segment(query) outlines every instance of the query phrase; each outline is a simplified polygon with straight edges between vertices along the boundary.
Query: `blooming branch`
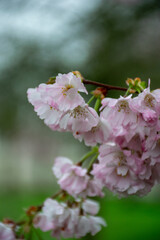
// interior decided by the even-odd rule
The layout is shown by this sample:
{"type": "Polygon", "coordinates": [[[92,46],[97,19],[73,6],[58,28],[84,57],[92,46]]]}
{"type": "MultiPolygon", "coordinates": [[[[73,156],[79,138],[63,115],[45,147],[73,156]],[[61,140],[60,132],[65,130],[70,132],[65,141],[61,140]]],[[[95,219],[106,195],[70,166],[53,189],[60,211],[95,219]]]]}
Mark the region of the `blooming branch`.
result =
{"type": "Polygon", "coordinates": [[[128,89],[120,87],[112,86],[87,80],[77,71],[66,74],[60,74],[56,77],[50,78],[47,84],[43,83],[36,88],[30,88],[27,92],[29,101],[34,107],[35,112],[52,131],[71,132],[75,138],[81,142],[83,140],[86,146],[91,147],[91,150],[76,163],[66,157],[56,157],[52,170],[60,187],[60,191],[45,200],[43,204],[30,207],[26,212],[25,218],[18,222],[10,220],[6,220],[0,223],[0,240],[31,239],[33,229],[40,228],[43,232],[50,231],[52,236],[58,239],[62,238],[80,238],[88,234],[94,235],[101,230],[101,226],[106,226],[105,220],[100,217],[96,216],[99,210],[99,204],[91,199],[93,197],[104,197],[103,190],[106,188],[121,197],[127,197],[131,195],[143,196],[149,193],[153,186],[160,182],[160,89],[150,92],[150,83],[148,88],[145,87],[145,83],[138,78],[127,80],[128,89]],[[81,92],[88,94],[86,87],[87,83],[99,87],[93,91],[90,99],[87,104],[81,94],[81,92]],[[108,90],[121,90],[126,92],[124,96],[117,99],[105,97],[108,90]],[[139,93],[134,97],[129,93],[139,93]],[[94,108],[89,105],[94,101],[94,108]]]}

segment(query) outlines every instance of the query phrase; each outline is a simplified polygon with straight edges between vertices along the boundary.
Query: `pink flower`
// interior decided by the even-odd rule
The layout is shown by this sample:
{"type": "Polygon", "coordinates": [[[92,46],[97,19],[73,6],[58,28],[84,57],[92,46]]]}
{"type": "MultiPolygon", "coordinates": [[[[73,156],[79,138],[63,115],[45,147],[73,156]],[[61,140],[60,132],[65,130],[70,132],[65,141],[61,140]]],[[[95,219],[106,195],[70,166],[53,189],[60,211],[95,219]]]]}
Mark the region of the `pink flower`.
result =
{"type": "Polygon", "coordinates": [[[42,231],[46,231],[51,230],[55,228],[60,227],[63,223],[63,222],[69,215],[69,213],[67,209],[65,204],[61,204],[56,201],[49,198],[44,202],[44,205],[42,209],[42,213],[38,213],[34,219],[34,225],[36,228],[40,227],[42,231]]]}
{"type": "Polygon", "coordinates": [[[84,140],[86,146],[94,146],[98,143],[102,143],[106,142],[109,138],[110,134],[110,127],[107,122],[103,119],[99,119],[99,121],[97,125],[91,128],[92,129],[86,132],[76,132],[74,135],[75,138],[81,141],[84,140]]]}
{"type": "Polygon", "coordinates": [[[101,230],[101,226],[105,226],[106,227],[107,226],[106,223],[103,218],[99,217],[91,216],[88,218],[90,219],[91,231],[91,235],[93,236],[98,232],[101,230]]]}
{"type": "Polygon", "coordinates": [[[133,134],[138,127],[138,125],[142,127],[139,119],[137,113],[133,112],[130,106],[130,105],[132,101],[131,95],[125,98],[121,97],[118,99],[106,98],[102,100],[102,110],[100,116],[100,118],[107,122],[107,123],[111,128],[111,130],[113,137],[124,136],[126,137],[128,141],[133,137],[133,134]],[[132,129],[132,131],[128,130],[132,129]]]}
{"type": "Polygon", "coordinates": [[[99,204],[95,201],[88,199],[87,199],[83,202],[82,207],[82,209],[87,213],[92,215],[96,215],[99,211],[99,204]]]}
{"type": "Polygon", "coordinates": [[[54,164],[52,169],[54,174],[58,180],[58,184],[60,185],[62,189],[66,191],[71,195],[75,197],[78,196],[82,197],[91,196],[103,196],[102,190],[103,186],[102,182],[97,179],[95,179],[87,174],[87,169],[74,165],[70,159],[63,157],[57,157],[55,160],[54,164]]]}
{"type": "Polygon", "coordinates": [[[71,195],[75,196],[79,194],[85,190],[87,186],[88,180],[89,182],[89,177],[87,175],[87,171],[86,169],[82,169],[81,167],[73,165],[69,170],[69,171],[64,174],[59,180],[58,182],[63,190],[65,190],[71,195]]]}
{"type": "Polygon", "coordinates": [[[54,84],[52,85],[51,94],[54,100],[55,100],[59,107],[60,111],[63,111],[72,110],[78,106],[80,105],[84,105],[84,100],[79,93],[79,92],[83,92],[87,94],[87,91],[82,82],[80,78],[77,77],[71,72],[67,74],[58,74],[58,76],[57,76],[54,84]]]}
{"type": "Polygon", "coordinates": [[[100,180],[94,177],[92,178],[91,176],[89,180],[85,191],[81,193],[82,198],[83,197],[90,196],[88,197],[93,197],[97,196],[104,197],[104,193],[102,192],[104,185],[100,180]]]}
{"type": "Polygon", "coordinates": [[[69,169],[70,171],[70,167],[73,166],[73,162],[69,159],[65,157],[57,157],[54,162],[53,169],[52,167],[53,172],[57,179],[58,177],[58,179],[61,178],[69,169]]]}
{"type": "Polygon", "coordinates": [[[160,115],[160,110],[159,97],[157,93],[160,91],[153,91],[153,93],[151,93],[149,88],[148,88],[146,89],[136,97],[132,99],[131,107],[133,110],[134,111],[138,113],[141,113],[143,118],[146,123],[152,126],[156,124],[157,124],[159,113],[160,115]]]}
{"type": "Polygon", "coordinates": [[[101,226],[106,226],[106,224],[104,220],[102,218],[93,216],[81,216],[79,222],[75,236],[76,238],[80,238],[84,236],[88,233],[91,233],[91,235],[94,235],[101,230],[101,226]]]}
{"type": "Polygon", "coordinates": [[[1,221],[0,223],[0,240],[16,240],[15,236],[10,226],[6,224],[3,224],[1,221]]]}
{"type": "Polygon", "coordinates": [[[157,128],[155,127],[149,127],[144,129],[146,130],[145,132],[145,136],[142,142],[142,147],[144,152],[148,152],[148,151],[153,149],[155,146],[157,142],[158,136],[157,132],[157,128]]]}
{"type": "Polygon", "coordinates": [[[91,172],[94,176],[102,181],[106,187],[110,189],[112,192],[116,193],[120,196],[124,196],[125,197],[129,195],[134,194],[141,196],[151,190],[153,183],[150,179],[150,176],[144,179],[140,178],[140,172],[142,175],[142,167],[143,161],[139,158],[138,153],[134,152],[130,150],[122,149],[117,145],[113,142],[114,143],[108,143],[101,146],[99,150],[100,153],[99,158],[99,164],[94,164],[93,171],[91,172]]]}
{"type": "Polygon", "coordinates": [[[34,219],[34,225],[37,229],[38,226],[42,231],[45,231],[52,230],[52,236],[57,238],[58,239],[62,238],[60,237],[67,238],[71,238],[75,237],[80,238],[84,236],[88,233],[90,233],[94,235],[99,231],[101,230],[101,225],[106,226],[105,222],[101,217],[91,216],[97,214],[99,210],[99,205],[95,202],[87,199],[83,203],[79,202],[81,201],[73,202],[72,206],[68,207],[67,205],[63,203],[59,203],[56,201],[51,199],[47,199],[44,203],[44,207],[42,208],[42,212],[37,214],[34,219]],[[83,214],[80,213],[83,211],[83,214]],[[91,208],[94,207],[94,209],[91,208]],[[82,209],[81,207],[82,204],[82,209]]]}
{"type": "Polygon", "coordinates": [[[85,102],[83,98],[79,93],[80,92],[88,93],[86,89],[81,81],[81,79],[76,77],[73,73],[69,72],[71,73],[65,74],[59,74],[56,78],[56,80],[54,84],[41,84],[36,88],[29,88],[27,92],[29,101],[34,107],[35,112],[37,112],[37,115],[42,119],[44,119],[44,122],[53,129],[60,130],[64,131],[63,126],[61,130],[59,123],[59,122],[61,118],[67,111],[71,111],[79,106],[83,107],[85,104],[85,102]]]}
{"type": "Polygon", "coordinates": [[[48,93],[49,85],[45,84],[40,84],[38,88],[32,89],[33,88],[28,89],[27,93],[28,95],[28,99],[29,101],[34,107],[35,112],[37,112],[37,115],[41,118],[39,119],[44,119],[45,124],[49,125],[54,124],[58,124],[63,112],[59,111],[58,105],[56,103],[53,99],[48,93]]]}
{"type": "Polygon", "coordinates": [[[60,122],[60,128],[65,129],[69,130],[67,131],[72,131],[73,133],[82,132],[86,132],[90,130],[97,125],[99,121],[99,117],[95,110],[87,105],[81,106],[79,106],[72,110],[71,110],[64,114],[60,122]]]}
{"type": "Polygon", "coordinates": [[[142,171],[140,173],[140,177],[143,178],[147,178],[154,182],[155,184],[160,182],[160,136],[158,135],[156,140],[152,146],[152,148],[144,152],[142,156],[142,163],[143,161],[142,167],[142,171]]]}
{"type": "Polygon", "coordinates": [[[75,196],[79,194],[86,189],[89,180],[89,176],[87,174],[87,170],[82,168],[79,166],[77,166],[73,165],[71,161],[69,163],[69,159],[63,158],[64,157],[59,157],[55,159],[55,164],[53,167],[53,172],[58,179],[59,179],[58,182],[62,189],[66,191],[71,195],[75,196]],[[67,163],[66,161],[67,159],[67,163]]]}

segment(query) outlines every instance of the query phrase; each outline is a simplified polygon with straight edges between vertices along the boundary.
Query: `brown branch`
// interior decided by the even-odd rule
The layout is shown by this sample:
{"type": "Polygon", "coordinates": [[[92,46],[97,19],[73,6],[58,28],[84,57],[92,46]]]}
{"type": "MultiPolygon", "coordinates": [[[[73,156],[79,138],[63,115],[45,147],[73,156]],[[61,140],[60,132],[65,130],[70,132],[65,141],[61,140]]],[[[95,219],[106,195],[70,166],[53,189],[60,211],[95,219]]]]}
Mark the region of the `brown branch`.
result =
{"type": "Polygon", "coordinates": [[[86,78],[82,78],[83,83],[85,84],[89,84],[101,87],[106,88],[108,90],[116,90],[127,91],[127,88],[116,86],[109,85],[97,82],[85,79],[86,78]]]}

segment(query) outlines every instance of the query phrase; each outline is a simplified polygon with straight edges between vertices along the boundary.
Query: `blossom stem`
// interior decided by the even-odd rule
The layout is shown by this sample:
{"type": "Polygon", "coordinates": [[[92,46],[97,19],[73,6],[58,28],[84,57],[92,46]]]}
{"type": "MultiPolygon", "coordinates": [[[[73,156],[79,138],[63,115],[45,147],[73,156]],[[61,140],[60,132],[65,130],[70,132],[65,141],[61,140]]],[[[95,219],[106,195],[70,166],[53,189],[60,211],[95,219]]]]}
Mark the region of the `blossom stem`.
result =
{"type": "Polygon", "coordinates": [[[100,97],[98,97],[95,104],[94,108],[97,113],[99,112],[99,109],[101,105],[101,101],[100,97]]]}
{"type": "Polygon", "coordinates": [[[143,93],[144,89],[141,85],[141,84],[138,83],[138,86],[143,93]]]}
{"type": "Polygon", "coordinates": [[[88,172],[89,173],[91,171],[93,163],[94,163],[98,156],[98,152],[96,155],[94,155],[90,162],[88,169],[87,173],[88,172]]]}
{"type": "Polygon", "coordinates": [[[61,190],[59,191],[50,197],[53,199],[57,197],[62,193],[63,193],[63,190],[61,190]]]}
{"type": "Polygon", "coordinates": [[[127,90],[124,96],[125,97],[127,97],[130,92],[131,88],[131,85],[127,90]]]}
{"type": "Polygon", "coordinates": [[[35,228],[33,226],[32,230],[34,230],[34,231],[37,236],[39,240],[43,240],[43,239],[39,234],[35,228]]]}
{"type": "Polygon", "coordinates": [[[95,98],[95,96],[92,96],[87,103],[89,105],[95,98]]]}
{"type": "Polygon", "coordinates": [[[95,150],[91,149],[93,150],[90,151],[82,157],[82,159],[75,165],[82,165],[82,164],[84,161],[95,153],[95,150]]]}
{"type": "Polygon", "coordinates": [[[106,88],[108,90],[114,90],[127,91],[127,88],[116,86],[109,85],[97,82],[85,79],[86,78],[82,78],[83,83],[85,84],[89,84],[97,86],[106,88]]]}

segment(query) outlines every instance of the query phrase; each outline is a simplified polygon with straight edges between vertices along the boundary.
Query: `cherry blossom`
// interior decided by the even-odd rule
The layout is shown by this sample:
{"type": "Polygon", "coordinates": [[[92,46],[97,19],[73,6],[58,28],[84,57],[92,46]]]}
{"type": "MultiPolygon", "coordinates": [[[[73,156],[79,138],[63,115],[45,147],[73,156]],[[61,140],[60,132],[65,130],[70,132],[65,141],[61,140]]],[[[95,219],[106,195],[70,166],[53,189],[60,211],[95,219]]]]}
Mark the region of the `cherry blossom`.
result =
{"type": "Polygon", "coordinates": [[[128,141],[132,138],[133,134],[133,131],[139,131],[137,130],[143,131],[142,128],[142,124],[139,117],[138,117],[137,113],[133,112],[130,106],[132,101],[131,95],[125,98],[121,97],[118,99],[106,98],[102,100],[102,106],[101,110],[100,118],[106,121],[109,126],[110,126],[113,137],[125,136],[128,140],[128,141]],[[130,134],[128,134],[128,133],[131,128],[130,134]],[[140,126],[140,129],[137,127],[140,126]]]}
{"type": "Polygon", "coordinates": [[[94,175],[102,181],[107,188],[121,196],[127,197],[129,195],[135,194],[141,196],[144,194],[148,193],[151,189],[153,187],[154,183],[151,176],[152,172],[148,171],[144,173],[146,169],[142,168],[143,162],[139,156],[139,154],[134,151],[130,150],[122,149],[116,143],[112,142],[113,143],[107,143],[101,146],[99,150],[100,152],[99,159],[99,163],[94,165],[92,173],[94,175]],[[143,179],[141,176],[144,174],[143,179]]]}
{"type": "Polygon", "coordinates": [[[148,125],[153,125],[157,124],[159,113],[160,115],[160,110],[159,97],[157,93],[157,91],[152,93],[148,87],[147,89],[146,89],[136,97],[132,100],[131,108],[136,112],[141,113],[144,120],[148,125]]]}
{"type": "Polygon", "coordinates": [[[101,118],[96,126],[92,127],[89,131],[85,132],[81,131],[78,131],[74,133],[74,137],[80,141],[84,140],[85,145],[88,146],[94,146],[98,144],[96,143],[100,143],[100,144],[105,142],[109,139],[110,135],[110,127],[109,123],[102,118],[101,118]]]}
{"type": "Polygon", "coordinates": [[[52,86],[50,90],[50,93],[51,95],[58,105],[61,112],[62,111],[72,110],[75,108],[80,105],[84,105],[84,103],[85,103],[83,98],[79,93],[79,92],[83,92],[87,94],[87,91],[80,78],[77,77],[71,72],[67,74],[58,74],[58,76],[56,78],[55,82],[52,86]]]}
{"type": "Polygon", "coordinates": [[[79,201],[74,204],[74,202],[72,207],[68,207],[67,204],[58,202],[55,200],[50,199],[46,199],[46,200],[42,209],[42,212],[37,214],[34,219],[34,225],[36,228],[40,228],[43,232],[44,231],[52,230],[52,236],[57,238],[60,239],[61,237],[66,238],[74,237],[79,238],[83,237],[84,236],[89,233],[93,234],[94,235],[99,231],[101,230],[101,225],[106,226],[105,222],[102,218],[94,216],[93,215],[97,214],[99,210],[99,205],[94,201],[89,200],[85,200],[82,204],[82,210],[81,208],[81,204],[79,201]],[[93,206],[96,209],[92,209],[93,206]],[[83,214],[80,212],[83,211],[83,214]]]}
{"type": "Polygon", "coordinates": [[[11,228],[8,224],[3,224],[5,223],[0,222],[0,240],[16,240],[15,236],[11,228]]]}
{"type": "Polygon", "coordinates": [[[46,84],[40,84],[38,88],[33,89],[33,88],[28,89],[27,93],[29,102],[34,106],[34,109],[37,114],[40,118],[40,119],[44,119],[44,122],[48,125],[55,124],[59,123],[59,121],[63,113],[64,112],[59,111],[58,105],[57,104],[48,93],[48,85],[46,84]]]}
{"type": "Polygon", "coordinates": [[[79,106],[72,110],[70,110],[66,113],[65,113],[60,122],[60,128],[65,129],[69,130],[67,131],[71,131],[74,133],[83,132],[87,132],[97,125],[99,121],[99,117],[95,110],[87,105],[86,103],[84,106],[79,106]]]}
{"type": "Polygon", "coordinates": [[[52,170],[61,189],[60,194],[54,195],[55,199],[48,198],[34,214],[33,218],[34,226],[44,231],[52,231],[51,235],[57,239],[66,238],[81,238],[89,233],[93,235],[100,231],[102,226],[106,226],[105,221],[100,217],[96,216],[99,210],[99,204],[86,197],[104,196],[103,190],[106,188],[120,197],[127,197],[131,195],[143,196],[149,193],[154,185],[160,182],[160,89],[150,91],[150,80],[148,88],[144,89],[145,83],[138,79],[127,79],[128,89],[101,84],[101,87],[92,92],[92,97],[87,104],[80,93],[88,94],[86,89],[83,83],[99,86],[91,80],[86,80],[79,72],[75,71],[67,74],[60,74],[49,84],[41,84],[36,88],[31,88],[27,90],[29,102],[34,106],[34,110],[47,126],[54,131],[67,132],[71,132],[75,138],[80,141],[84,141],[85,145],[93,147],[77,164],[72,162],[68,157],[56,157],[52,170]],[[126,90],[125,96],[120,96],[118,99],[106,97],[107,89],[126,90]],[[95,106],[91,108],[92,101],[95,101],[95,106]],[[138,95],[129,95],[131,92],[138,95]]]}
{"type": "Polygon", "coordinates": [[[90,196],[103,196],[102,190],[103,186],[103,184],[99,180],[92,177],[87,174],[87,169],[80,166],[78,166],[74,165],[72,161],[70,159],[63,157],[57,157],[55,160],[54,164],[52,169],[54,174],[57,178],[58,180],[58,184],[62,187],[60,188],[66,191],[71,195],[76,197],[79,196],[83,197],[90,196]]]}

